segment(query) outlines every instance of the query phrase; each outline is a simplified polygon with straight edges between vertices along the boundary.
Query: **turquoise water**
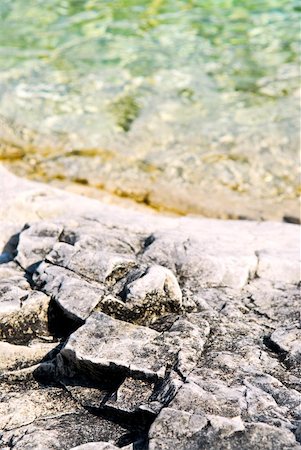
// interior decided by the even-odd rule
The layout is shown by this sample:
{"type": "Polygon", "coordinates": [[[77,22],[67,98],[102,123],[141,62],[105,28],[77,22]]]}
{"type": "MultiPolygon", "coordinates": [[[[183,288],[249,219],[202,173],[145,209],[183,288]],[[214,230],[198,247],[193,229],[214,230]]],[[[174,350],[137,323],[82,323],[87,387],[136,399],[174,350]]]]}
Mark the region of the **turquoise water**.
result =
{"type": "Polygon", "coordinates": [[[12,166],[19,172],[50,180],[56,178],[79,181],[159,206],[179,210],[218,215],[223,212],[260,216],[275,202],[286,212],[298,195],[299,99],[299,47],[301,2],[281,0],[242,1],[228,0],[203,1],[199,0],[110,0],[2,0],[0,4],[0,101],[2,154],[8,158],[19,150],[20,159],[12,166]]]}

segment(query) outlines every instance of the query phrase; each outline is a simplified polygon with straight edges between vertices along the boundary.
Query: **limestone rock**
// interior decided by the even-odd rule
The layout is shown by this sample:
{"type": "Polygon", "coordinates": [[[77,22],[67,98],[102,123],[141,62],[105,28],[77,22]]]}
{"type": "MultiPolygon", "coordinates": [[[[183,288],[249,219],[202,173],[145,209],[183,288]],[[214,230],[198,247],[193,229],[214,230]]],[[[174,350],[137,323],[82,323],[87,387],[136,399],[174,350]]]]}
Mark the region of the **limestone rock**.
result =
{"type": "Polygon", "coordinates": [[[244,431],[245,427],[243,422],[240,416],[233,417],[229,418],[227,418],[220,416],[210,415],[208,416],[210,424],[212,427],[214,431],[215,431],[220,435],[224,437],[228,437],[240,431],[244,431]]]}
{"type": "MultiPolygon", "coordinates": [[[[272,334],[270,338],[272,344],[278,348],[280,352],[287,354],[287,359],[290,364],[299,366],[300,369],[301,365],[301,330],[300,326],[292,324],[291,326],[285,327],[281,327],[275,330],[272,334]]],[[[300,373],[301,375],[301,368],[300,373]]]]}
{"type": "Polygon", "coordinates": [[[164,408],[159,415],[151,427],[149,433],[150,442],[149,443],[149,450],[161,450],[176,448],[180,450],[195,450],[200,447],[196,446],[195,438],[206,426],[208,422],[206,418],[202,415],[194,415],[184,412],[175,410],[171,408],[164,408]]]}
{"type": "Polygon", "coordinates": [[[20,291],[16,290],[13,287],[10,291],[10,303],[14,303],[14,311],[12,311],[0,314],[0,338],[6,341],[17,343],[26,343],[35,338],[52,338],[49,336],[48,323],[49,297],[40,292],[34,291],[21,296],[18,309],[15,300],[20,291]]]}
{"type": "Polygon", "coordinates": [[[35,269],[35,265],[42,261],[50,250],[51,250],[53,245],[59,237],[63,229],[59,225],[51,223],[44,222],[42,223],[37,223],[25,229],[20,235],[16,260],[22,267],[28,271],[32,271],[35,269]]]}
{"type": "MultiPolygon", "coordinates": [[[[116,447],[115,445],[105,442],[92,442],[85,444],[75,447],[74,447],[70,450],[116,450],[120,447],[116,447]]],[[[133,450],[133,446],[131,445],[125,447],[121,447],[125,450],[133,450]]]]}
{"type": "Polygon", "coordinates": [[[165,342],[164,337],[154,330],[144,327],[134,325],[114,319],[102,313],[93,313],[82,327],[73,333],[60,353],[60,363],[59,370],[64,371],[76,372],[77,370],[93,377],[97,371],[106,373],[115,372],[121,376],[129,375],[144,379],[156,380],[165,376],[166,368],[175,364],[179,347],[173,348],[170,344],[165,342]]]}
{"type": "Polygon", "coordinates": [[[37,343],[30,346],[15,345],[5,342],[0,341],[0,373],[4,371],[11,370],[20,369],[31,366],[40,362],[44,359],[45,355],[55,348],[56,344],[54,343],[37,343]]]}
{"type": "Polygon", "coordinates": [[[164,267],[154,265],[147,269],[146,273],[139,278],[127,284],[125,288],[125,298],[126,306],[134,312],[136,317],[151,322],[155,319],[169,312],[180,312],[182,305],[182,293],[176,278],[170,270],[164,267]]]}
{"type": "Polygon", "coordinates": [[[100,301],[104,294],[102,289],[98,286],[92,283],[82,279],[70,271],[53,265],[52,264],[42,263],[36,273],[35,280],[37,284],[41,285],[46,293],[52,296],[53,299],[65,313],[69,317],[78,320],[84,321],[94,309],[100,301]]]}
{"type": "Polygon", "coordinates": [[[212,423],[203,416],[175,410],[171,408],[165,408],[161,412],[151,427],[149,434],[150,438],[149,446],[149,450],[168,450],[176,447],[178,450],[197,450],[201,449],[208,450],[213,448],[219,450],[241,449],[252,450],[284,450],[292,449],[296,450],[300,448],[293,435],[290,431],[260,423],[256,424],[248,424],[244,425],[238,418],[226,419],[221,417],[218,419],[211,416],[212,423]]]}
{"type": "Polygon", "coordinates": [[[27,449],[122,448],[133,448],[141,450],[210,450],[298,450],[301,439],[300,325],[299,258],[298,249],[299,229],[297,225],[271,222],[223,221],[193,217],[179,218],[128,210],[87,199],[16,178],[0,167],[0,352],[0,398],[0,448],[27,449]]]}

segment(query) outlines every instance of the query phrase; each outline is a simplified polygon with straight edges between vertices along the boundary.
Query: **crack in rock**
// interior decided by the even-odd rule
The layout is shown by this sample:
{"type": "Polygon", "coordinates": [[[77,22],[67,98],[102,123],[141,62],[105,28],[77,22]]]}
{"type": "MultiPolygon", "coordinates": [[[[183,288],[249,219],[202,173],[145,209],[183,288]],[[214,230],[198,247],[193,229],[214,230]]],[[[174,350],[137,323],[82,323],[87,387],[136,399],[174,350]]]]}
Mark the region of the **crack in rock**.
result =
{"type": "MultiPolygon", "coordinates": [[[[210,450],[300,450],[301,433],[300,332],[299,263],[296,245],[298,226],[293,224],[259,223],[191,218],[171,218],[108,207],[102,208],[99,203],[14,179],[14,185],[20,183],[24,205],[19,213],[15,205],[15,193],[4,199],[5,210],[0,206],[3,252],[0,257],[0,345],[3,355],[0,359],[0,396],[1,448],[83,450],[125,448],[129,450],[210,450]]],[[[10,176],[0,169],[10,184],[10,176]]]]}

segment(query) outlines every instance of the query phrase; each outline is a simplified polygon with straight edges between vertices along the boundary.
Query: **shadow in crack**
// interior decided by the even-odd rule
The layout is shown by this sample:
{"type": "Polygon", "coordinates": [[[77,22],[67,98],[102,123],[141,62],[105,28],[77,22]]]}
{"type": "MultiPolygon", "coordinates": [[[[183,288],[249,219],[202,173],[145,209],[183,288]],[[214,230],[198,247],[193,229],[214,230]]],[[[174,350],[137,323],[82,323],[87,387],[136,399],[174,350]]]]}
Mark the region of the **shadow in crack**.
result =
{"type": "Polygon", "coordinates": [[[281,363],[285,364],[286,362],[287,352],[283,351],[277,344],[273,342],[270,335],[268,335],[263,337],[263,343],[267,349],[271,352],[271,356],[272,356],[278,359],[281,363]]]}
{"type": "MultiPolygon", "coordinates": [[[[110,380],[108,380],[108,373],[102,374],[98,373],[98,380],[82,377],[67,380],[64,376],[59,376],[58,373],[56,358],[54,360],[46,361],[38,366],[33,373],[35,379],[43,389],[52,386],[61,387],[70,397],[74,401],[88,413],[93,421],[93,417],[112,424],[112,426],[124,429],[126,433],[122,434],[115,444],[121,448],[132,443],[135,450],[143,450],[148,448],[148,431],[156,416],[147,410],[138,410],[129,412],[106,406],[106,400],[112,397],[112,394],[117,392],[120,385],[125,380],[120,378],[116,373],[110,373],[110,380]],[[90,402],[95,403],[96,399],[100,399],[98,406],[91,406],[90,402]]],[[[53,351],[59,351],[58,347],[53,351]]]]}
{"type": "Polygon", "coordinates": [[[154,412],[147,408],[142,408],[138,407],[132,408],[131,403],[131,395],[127,400],[121,401],[121,405],[112,406],[111,398],[119,399],[119,390],[127,378],[125,372],[114,366],[98,368],[97,369],[87,362],[87,366],[79,368],[77,365],[64,358],[64,354],[59,351],[64,348],[63,342],[53,350],[53,354],[49,353],[44,360],[35,370],[33,374],[34,378],[43,387],[55,386],[60,387],[69,395],[71,399],[79,404],[87,413],[127,430],[127,432],[120,437],[117,443],[118,447],[123,447],[132,443],[135,450],[142,450],[148,448],[148,431],[156,416],[154,412]]]}
{"type": "Polygon", "coordinates": [[[64,311],[52,297],[49,303],[48,313],[47,311],[48,327],[49,333],[53,336],[58,339],[65,339],[71,334],[84,324],[84,321],[80,319],[75,317],[71,318],[66,315],[64,311]]]}
{"type": "Polygon", "coordinates": [[[0,254],[0,264],[3,264],[8,262],[13,261],[17,253],[17,248],[19,243],[20,235],[23,231],[29,228],[29,224],[25,224],[21,230],[17,233],[13,234],[6,243],[3,248],[1,253],[0,254]]]}
{"type": "Polygon", "coordinates": [[[130,432],[122,436],[116,443],[121,448],[129,444],[133,443],[133,450],[144,450],[148,449],[148,432],[150,427],[155,419],[156,416],[146,411],[136,411],[132,413],[125,413],[105,406],[99,409],[93,408],[86,409],[93,415],[100,417],[125,428],[130,432]]]}
{"type": "Polygon", "coordinates": [[[19,242],[20,233],[13,234],[4,246],[0,255],[0,264],[4,264],[14,260],[15,257],[17,253],[17,249],[19,242]]]}

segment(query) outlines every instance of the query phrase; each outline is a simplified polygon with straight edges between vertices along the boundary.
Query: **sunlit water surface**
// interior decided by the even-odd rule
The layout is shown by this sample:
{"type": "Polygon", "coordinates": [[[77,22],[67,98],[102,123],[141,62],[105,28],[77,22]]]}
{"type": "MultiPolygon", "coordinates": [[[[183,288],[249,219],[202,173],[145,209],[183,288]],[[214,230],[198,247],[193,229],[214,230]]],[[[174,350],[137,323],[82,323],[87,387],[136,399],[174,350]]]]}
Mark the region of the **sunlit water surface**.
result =
{"type": "Polygon", "coordinates": [[[300,3],[286,0],[256,0],[252,1],[218,0],[0,0],[0,51],[0,155],[17,173],[40,179],[74,181],[94,186],[162,208],[183,212],[194,212],[220,217],[280,218],[284,215],[298,215],[299,147],[299,37],[300,3]]]}

